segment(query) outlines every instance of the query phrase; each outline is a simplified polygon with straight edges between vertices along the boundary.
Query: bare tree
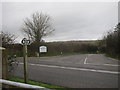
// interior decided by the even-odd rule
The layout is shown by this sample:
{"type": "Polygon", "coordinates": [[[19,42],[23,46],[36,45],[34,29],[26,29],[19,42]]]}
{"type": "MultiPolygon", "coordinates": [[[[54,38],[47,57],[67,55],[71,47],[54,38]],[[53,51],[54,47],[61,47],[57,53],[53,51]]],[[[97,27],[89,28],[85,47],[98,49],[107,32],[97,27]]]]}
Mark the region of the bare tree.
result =
{"type": "Polygon", "coordinates": [[[38,44],[39,46],[40,44],[40,43],[42,40],[42,38],[52,33],[54,30],[51,25],[50,21],[51,19],[49,18],[51,17],[45,14],[41,13],[36,12],[38,13],[35,13],[33,14],[31,20],[30,18],[26,18],[25,22],[24,20],[24,25],[22,29],[22,30],[28,37],[31,41],[38,44]]]}
{"type": "Polygon", "coordinates": [[[9,44],[14,44],[15,43],[15,39],[16,39],[15,35],[10,34],[6,32],[4,32],[2,31],[0,35],[2,42],[2,46],[5,47],[9,44]]]}

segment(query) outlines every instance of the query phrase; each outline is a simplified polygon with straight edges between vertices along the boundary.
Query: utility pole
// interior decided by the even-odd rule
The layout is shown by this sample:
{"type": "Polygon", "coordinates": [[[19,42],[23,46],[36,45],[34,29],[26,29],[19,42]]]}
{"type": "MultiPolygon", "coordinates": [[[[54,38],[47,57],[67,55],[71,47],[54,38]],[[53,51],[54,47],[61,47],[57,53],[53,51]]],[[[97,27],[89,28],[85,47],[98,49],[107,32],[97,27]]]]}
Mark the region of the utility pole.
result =
{"type": "Polygon", "coordinates": [[[25,38],[24,37],[22,41],[21,41],[23,45],[23,50],[24,62],[24,79],[25,83],[28,83],[28,67],[27,54],[27,45],[31,44],[30,43],[30,40],[28,40],[25,38]]]}

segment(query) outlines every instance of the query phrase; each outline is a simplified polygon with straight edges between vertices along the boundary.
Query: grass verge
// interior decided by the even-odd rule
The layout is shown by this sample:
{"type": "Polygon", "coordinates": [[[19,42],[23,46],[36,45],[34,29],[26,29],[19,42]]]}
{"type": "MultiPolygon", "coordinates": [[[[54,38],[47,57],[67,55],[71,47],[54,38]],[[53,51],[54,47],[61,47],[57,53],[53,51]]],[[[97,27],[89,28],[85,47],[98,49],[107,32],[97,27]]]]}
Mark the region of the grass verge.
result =
{"type": "Polygon", "coordinates": [[[107,57],[113,58],[119,60],[120,60],[120,57],[107,54],[103,54],[107,57]]]}
{"type": "MultiPolygon", "coordinates": [[[[50,85],[42,83],[37,82],[35,81],[29,80],[28,84],[33,85],[39,86],[51,89],[58,90],[71,90],[69,88],[65,88],[60,86],[50,85]]],[[[12,77],[8,79],[11,81],[17,82],[24,83],[24,80],[20,78],[12,77]]]]}

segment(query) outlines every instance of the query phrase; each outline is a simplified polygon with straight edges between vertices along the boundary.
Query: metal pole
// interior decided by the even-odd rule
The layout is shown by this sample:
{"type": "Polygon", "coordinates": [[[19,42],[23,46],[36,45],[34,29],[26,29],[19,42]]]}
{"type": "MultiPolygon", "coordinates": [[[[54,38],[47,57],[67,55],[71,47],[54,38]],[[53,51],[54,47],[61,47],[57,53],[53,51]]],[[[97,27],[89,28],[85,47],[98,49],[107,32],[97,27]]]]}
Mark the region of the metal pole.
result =
{"type": "Polygon", "coordinates": [[[27,45],[23,45],[24,47],[23,46],[24,50],[24,79],[25,83],[28,83],[28,68],[27,55],[27,45]]]}

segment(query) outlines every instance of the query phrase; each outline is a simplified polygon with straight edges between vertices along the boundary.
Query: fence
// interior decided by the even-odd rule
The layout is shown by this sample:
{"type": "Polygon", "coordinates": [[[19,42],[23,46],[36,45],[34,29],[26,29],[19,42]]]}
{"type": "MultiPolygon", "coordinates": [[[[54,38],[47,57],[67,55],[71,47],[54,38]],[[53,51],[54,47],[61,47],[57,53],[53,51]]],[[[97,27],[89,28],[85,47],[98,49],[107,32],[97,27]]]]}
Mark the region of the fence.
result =
{"type": "MultiPolygon", "coordinates": [[[[8,88],[22,88],[26,89],[39,90],[51,90],[43,87],[32,85],[21,83],[11,81],[0,79],[0,83],[4,84],[2,85],[8,88]]],[[[3,88],[4,88],[4,87],[3,86],[3,88]]]]}
{"type": "Polygon", "coordinates": [[[4,48],[0,47],[0,65],[1,63],[0,67],[1,65],[0,70],[0,75],[1,73],[0,78],[0,90],[4,89],[3,88],[7,89],[5,88],[19,88],[26,89],[24,88],[28,89],[32,89],[33,90],[33,89],[37,90],[35,89],[40,90],[50,90],[48,89],[43,87],[32,85],[21,83],[11,81],[7,80],[4,79],[8,79],[8,65],[7,54],[7,50],[4,48]]]}

